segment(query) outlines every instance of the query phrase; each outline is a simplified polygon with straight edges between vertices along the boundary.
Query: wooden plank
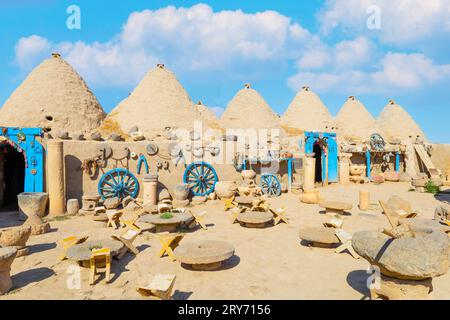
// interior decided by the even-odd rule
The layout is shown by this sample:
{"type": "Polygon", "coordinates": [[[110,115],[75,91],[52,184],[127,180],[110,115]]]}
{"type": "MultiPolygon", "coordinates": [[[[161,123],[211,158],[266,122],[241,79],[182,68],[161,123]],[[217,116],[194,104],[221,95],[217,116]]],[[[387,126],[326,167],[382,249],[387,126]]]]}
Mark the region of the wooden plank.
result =
{"type": "Polygon", "coordinates": [[[421,160],[427,169],[431,176],[432,177],[440,178],[439,177],[437,170],[428,154],[425,149],[423,145],[415,144],[414,147],[421,160]]]}

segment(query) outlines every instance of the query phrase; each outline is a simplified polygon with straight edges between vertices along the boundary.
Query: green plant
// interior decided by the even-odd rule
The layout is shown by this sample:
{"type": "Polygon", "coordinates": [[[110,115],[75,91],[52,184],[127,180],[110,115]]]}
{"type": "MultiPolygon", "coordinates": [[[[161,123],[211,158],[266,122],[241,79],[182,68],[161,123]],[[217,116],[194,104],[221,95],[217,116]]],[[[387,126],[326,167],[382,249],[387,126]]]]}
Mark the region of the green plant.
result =
{"type": "Polygon", "coordinates": [[[426,192],[429,193],[435,194],[439,192],[439,188],[433,181],[429,180],[425,185],[425,187],[424,187],[426,192]]]}
{"type": "Polygon", "coordinates": [[[166,213],[162,213],[160,216],[161,219],[169,219],[173,218],[173,214],[170,212],[164,212],[166,213]]]}

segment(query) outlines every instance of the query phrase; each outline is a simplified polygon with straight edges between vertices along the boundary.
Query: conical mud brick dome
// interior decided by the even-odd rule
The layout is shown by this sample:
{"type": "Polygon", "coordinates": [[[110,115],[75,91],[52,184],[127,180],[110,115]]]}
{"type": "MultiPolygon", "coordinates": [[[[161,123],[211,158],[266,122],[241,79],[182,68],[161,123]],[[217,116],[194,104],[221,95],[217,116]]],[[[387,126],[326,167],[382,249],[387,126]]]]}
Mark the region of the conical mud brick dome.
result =
{"type": "Polygon", "coordinates": [[[391,100],[381,113],[378,119],[378,123],[388,139],[399,139],[403,141],[407,141],[410,139],[416,140],[418,136],[420,140],[427,141],[427,138],[422,130],[419,126],[407,112],[399,105],[395,103],[395,101],[391,100]]]}
{"type": "Polygon", "coordinates": [[[351,96],[345,103],[337,115],[335,120],[337,128],[338,138],[349,140],[369,141],[372,134],[377,133],[383,135],[383,134],[379,128],[377,122],[360,101],[353,96],[351,96]]]}
{"type": "Polygon", "coordinates": [[[307,87],[303,87],[293,100],[284,114],[281,118],[281,124],[284,129],[288,131],[291,129],[299,129],[305,131],[311,131],[328,132],[333,131],[334,125],[334,120],[326,107],[318,96],[307,87]]]}
{"type": "Polygon", "coordinates": [[[265,129],[278,128],[279,124],[279,118],[274,113],[263,97],[255,90],[251,88],[249,84],[246,84],[244,89],[240,90],[229,103],[221,118],[221,124],[224,128],[235,129],[253,128],[256,129],[265,129]]]}
{"type": "Polygon", "coordinates": [[[139,130],[145,134],[150,135],[162,131],[165,127],[193,129],[195,120],[201,120],[201,115],[195,107],[188,94],[172,72],[168,70],[161,63],[155,68],[150,70],[144,78],[129,96],[125,99],[109,114],[105,123],[116,123],[124,132],[128,132],[132,127],[137,126],[139,130]]]}
{"type": "Polygon", "coordinates": [[[204,123],[203,126],[206,127],[213,129],[221,129],[218,118],[216,116],[212,110],[211,110],[200,101],[198,101],[198,102],[195,106],[201,117],[202,122],[204,123]]]}
{"type": "Polygon", "coordinates": [[[0,110],[0,125],[5,126],[28,127],[40,127],[52,132],[64,131],[73,132],[90,132],[98,128],[105,117],[105,113],[97,100],[84,81],[77,73],[60,55],[55,53],[52,57],[44,61],[34,69],[17,89],[13,93],[0,110]]]}

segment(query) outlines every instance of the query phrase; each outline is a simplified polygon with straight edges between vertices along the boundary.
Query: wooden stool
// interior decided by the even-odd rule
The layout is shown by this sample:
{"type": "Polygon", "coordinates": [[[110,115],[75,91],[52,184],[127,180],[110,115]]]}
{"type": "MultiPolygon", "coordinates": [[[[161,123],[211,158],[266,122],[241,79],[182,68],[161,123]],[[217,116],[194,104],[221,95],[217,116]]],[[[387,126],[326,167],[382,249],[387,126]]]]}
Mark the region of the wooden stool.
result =
{"type": "Polygon", "coordinates": [[[237,220],[238,215],[243,212],[246,211],[246,208],[241,207],[238,207],[234,208],[230,211],[232,212],[231,223],[234,224],[237,220]]]}
{"type": "Polygon", "coordinates": [[[128,250],[136,255],[139,254],[139,251],[133,244],[134,241],[141,232],[142,230],[136,225],[130,222],[126,221],[124,222],[127,227],[126,231],[122,234],[118,236],[114,235],[111,237],[114,239],[120,241],[124,244],[124,246],[121,250],[117,256],[117,259],[121,259],[126,253],[128,250]]]}
{"type": "Polygon", "coordinates": [[[90,283],[92,286],[95,282],[95,276],[97,272],[97,263],[102,261],[103,260],[105,264],[106,274],[105,273],[105,277],[107,284],[110,280],[111,256],[110,249],[108,248],[103,248],[101,249],[93,250],[91,255],[90,262],[90,283]]]}
{"type": "Polygon", "coordinates": [[[208,213],[205,211],[198,214],[194,212],[191,212],[192,215],[194,219],[193,220],[189,225],[188,227],[190,228],[194,228],[197,224],[198,223],[204,231],[208,229],[206,225],[203,221],[204,216],[208,213]]]}
{"type": "Polygon", "coordinates": [[[224,211],[227,211],[233,208],[237,207],[237,205],[234,201],[235,197],[233,195],[233,197],[228,199],[224,198],[223,201],[224,199],[224,211]]]}
{"type": "Polygon", "coordinates": [[[340,240],[342,244],[337,248],[335,249],[335,253],[340,253],[346,250],[348,251],[353,258],[358,259],[360,258],[358,254],[355,251],[352,246],[352,234],[348,233],[341,229],[337,229],[336,232],[336,237],[340,240]]]}
{"type": "Polygon", "coordinates": [[[73,246],[84,242],[89,238],[87,237],[88,236],[79,238],[74,236],[70,236],[60,241],[60,244],[63,250],[59,257],[61,261],[66,259],[67,250],[73,246]]]}
{"type": "Polygon", "coordinates": [[[120,224],[120,218],[123,212],[118,210],[114,210],[107,210],[106,213],[107,219],[108,217],[107,227],[114,227],[114,229],[117,229],[120,224]]]}
{"type": "Polygon", "coordinates": [[[174,261],[176,260],[173,251],[179,244],[184,237],[184,234],[171,234],[167,232],[163,232],[165,233],[158,234],[158,238],[162,245],[162,247],[158,254],[160,258],[164,256],[166,254],[174,261]]]}
{"type": "Polygon", "coordinates": [[[161,300],[169,300],[172,296],[172,292],[176,278],[176,275],[169,275],[157,274],[151,281],[148,285],[142,287],[138,287],[136,290],[143,296],[161,300]]]}
{"type": "Polygon", "coordinates": [[[287,224],[289,224],[289,221],[285,215],[286,209],[284,206],[276,210],[269,209],[274,214],[275,218],[274,221],[274,225],[277,225],[278,223],[283,222],[287,224]]]}

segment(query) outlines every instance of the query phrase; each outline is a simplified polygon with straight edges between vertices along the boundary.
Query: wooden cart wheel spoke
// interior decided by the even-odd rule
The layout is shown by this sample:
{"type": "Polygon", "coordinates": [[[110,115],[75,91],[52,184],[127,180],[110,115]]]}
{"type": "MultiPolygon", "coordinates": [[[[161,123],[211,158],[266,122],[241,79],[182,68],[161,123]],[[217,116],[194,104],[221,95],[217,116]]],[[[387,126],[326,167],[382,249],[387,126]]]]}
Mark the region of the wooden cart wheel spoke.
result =
{"type": "Polygon", "coordinates": [[[218,177],[213,167],[209,164],[205,162],[194,162],[189,165],[185,171],[183,178],[183,182],[188,185],[191,192],[194,196],[205,196],[209,194],[214,191],[215,185],[218,181],[218,177]]]}

